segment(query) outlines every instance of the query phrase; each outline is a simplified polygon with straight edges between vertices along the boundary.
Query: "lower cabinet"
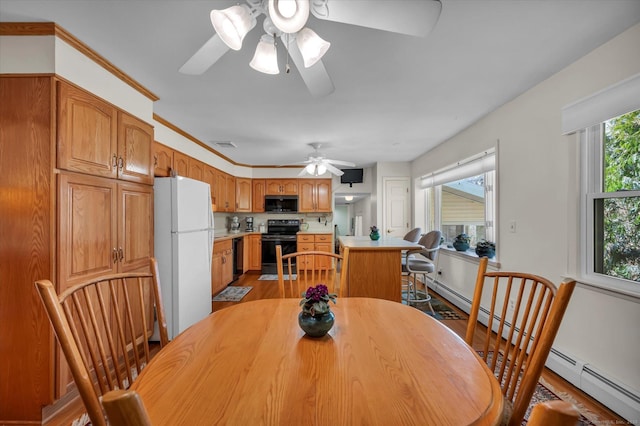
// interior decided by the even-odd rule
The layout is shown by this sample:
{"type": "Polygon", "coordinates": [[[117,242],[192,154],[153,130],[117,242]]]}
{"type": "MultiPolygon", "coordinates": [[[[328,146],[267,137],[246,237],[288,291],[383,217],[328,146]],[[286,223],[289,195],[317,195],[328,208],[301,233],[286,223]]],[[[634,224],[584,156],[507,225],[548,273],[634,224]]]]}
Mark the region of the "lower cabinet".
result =
{"type": "Polygon", "coordinates": [[[211,289],[212,295],[219,293],[222,290],[233,280],[233,258],[232,239],[227,239],[229,240],[217,241],[214,244],[212,259],[212,266],[211,289]]]}
{"type": "MultiPolygon", "coordinates": [[[[298,234],[297,239],[297,252],[315,251],[332,252],[332,238],[331,234],[298,234]]],[[[331,259],[315,259],[309,256],[310,257],[299,258],[297,266],[298,270],[311,269],[317,269],[326,268],[330,266],[331,259]]]]}
{"type": "Polygon", "coordinates": [[[249,244],[248,243],[249,251],[249,270],[256,271],[260,271],[262,267],[262,247],[261,242],[262,234],[252,234],[248,236],[249,244]]]}

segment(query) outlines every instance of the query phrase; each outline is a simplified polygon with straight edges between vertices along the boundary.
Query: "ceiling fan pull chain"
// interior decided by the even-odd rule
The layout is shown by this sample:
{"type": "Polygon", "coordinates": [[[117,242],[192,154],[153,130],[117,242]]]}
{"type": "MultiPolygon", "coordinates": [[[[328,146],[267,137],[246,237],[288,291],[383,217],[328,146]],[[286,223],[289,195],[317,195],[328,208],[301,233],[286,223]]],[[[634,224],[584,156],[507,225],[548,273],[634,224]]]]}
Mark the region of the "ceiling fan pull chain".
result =
{"type": "Polygon", "coordinates": [[[285,73],[288,74],[290,73],[289,56],[290,58],[288,47],[290,42],[289,35],[290,34],[286,33],[285,32],[287,40],[286,41],[287,47],[286,52],[287,52],[286,56],[286,60],[285,73]]]}

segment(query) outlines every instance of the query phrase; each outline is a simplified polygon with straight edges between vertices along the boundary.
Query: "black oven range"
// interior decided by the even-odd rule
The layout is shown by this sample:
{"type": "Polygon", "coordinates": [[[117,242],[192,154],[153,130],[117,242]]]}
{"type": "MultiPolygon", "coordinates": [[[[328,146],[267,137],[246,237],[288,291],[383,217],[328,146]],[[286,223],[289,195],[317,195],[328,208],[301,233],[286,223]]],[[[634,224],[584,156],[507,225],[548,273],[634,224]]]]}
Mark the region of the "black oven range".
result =
{"type": "Polygon", "coordinates": [[[262,274],[277,274],[276,255],[276,246],[281,244],[283,255],[296,252],[297,250],[297,233],[300,227],[300,219],[269,219],[267,222],[267,233],[262,234],[262,274]]]}

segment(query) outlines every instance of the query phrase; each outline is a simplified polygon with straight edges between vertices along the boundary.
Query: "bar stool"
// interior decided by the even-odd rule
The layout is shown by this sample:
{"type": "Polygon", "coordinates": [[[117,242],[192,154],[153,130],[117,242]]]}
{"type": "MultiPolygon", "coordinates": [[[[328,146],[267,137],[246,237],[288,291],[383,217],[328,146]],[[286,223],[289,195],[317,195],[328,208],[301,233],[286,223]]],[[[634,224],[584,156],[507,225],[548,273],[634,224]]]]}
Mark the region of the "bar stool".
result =
{"type": "Polygon", "coordinates": [[[428,279],[435,283],[435,278],[437,254],[440,246],[441,232],[435,230],[429,232],[420,238],[418,242],[425,249],[411,250],[407,251],[402,269],[408,276],[403,282],[403,291],[406,295],[406,300],[407,304],[418,303],[428,303],[432,313],[435,317],[435,313],[431,304],[431,297],[428,292],[428,279]],[[424,284],[424,291],[417,289],[417,276],[422,274],[422,281],[424,284]]]}

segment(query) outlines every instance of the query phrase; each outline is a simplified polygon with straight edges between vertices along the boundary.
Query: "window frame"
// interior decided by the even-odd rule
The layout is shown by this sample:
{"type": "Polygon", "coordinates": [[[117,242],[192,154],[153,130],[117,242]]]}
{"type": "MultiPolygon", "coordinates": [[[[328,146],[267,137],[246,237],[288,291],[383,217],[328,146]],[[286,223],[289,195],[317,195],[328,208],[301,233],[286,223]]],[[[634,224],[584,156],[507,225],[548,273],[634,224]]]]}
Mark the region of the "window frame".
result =
{"type": "Polygon", "coordinates": [[[640,196],[640,191],[629,191],[603,192],[604,180],[604,122],[584,129],[579,132],[581,155],[581,191],[580,214],[581,221],[580,232],[580,280],[590,285],[612,291],[640,298],[640,283],[622,278],[615,277],[595,272],[594,252],[595,248],[595,224],[594,203],[598,200],[605,198],[616,198],[626,196],[640,196]]]}

